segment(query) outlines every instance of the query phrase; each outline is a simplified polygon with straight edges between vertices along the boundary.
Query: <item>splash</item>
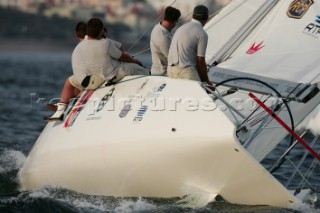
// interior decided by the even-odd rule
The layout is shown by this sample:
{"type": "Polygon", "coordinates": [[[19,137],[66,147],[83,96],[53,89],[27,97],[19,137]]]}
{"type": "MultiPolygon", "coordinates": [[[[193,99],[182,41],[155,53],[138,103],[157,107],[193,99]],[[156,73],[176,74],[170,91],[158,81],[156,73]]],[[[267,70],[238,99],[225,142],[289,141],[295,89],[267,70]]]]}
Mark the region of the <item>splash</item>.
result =
{"type": "Polygon", "coordinates": [[[109,210],[109,206],[107,202],[102,197],[96,196],[92,196],[86,195],[57,186],[46,186],[38,190],[29,193],[28,197],[32,199],[51,199],[53,203],[54,202],[60,203],[60,205],[63,205],[75,208],[76,209],[80,209],[84,210],[89,209],[94,210],[100,212],[104,212],[109,210]]]}
{"type": "Polygon", "coordinates": [[[319,105],[296,127],[296,130],[301,131],[303,131],[307,129],[311,129],[312,130],[316,133],[320,135],[320,105],[319,105]]]}
{"type": "Polygon", "coordinates": [[[121,213],[138,212],[148,212],[156,209],[156,206],[143,200],[140,197],[137,201],[127,200],[122,201],[119,206],[115,208],[115,212],[117,213],[121,213]]]}
{"type": "Polygon", "coordinates": [[[177,202],[177,203],[180,207],[187,208],[201,208],[205,206],[209,203],[213,201],[215,201],[217,194],[210,193],[193,184],[187,184],[183,186],[182,189],[187,195],[182,199],[177,202]]]}
{"type": "Polygon", "coordinates": [[[15,170],[19,170],[23,165],[26,159],[26,157],[22,152],[13,150],[9,150],[5,149],[0,154],[0,174],[7,173],[15,170]]]}
{"type": "Polygon", "coordinates": [[[84,212],[113,212],[118,213],[145,212],[149,212],[158,208],[154,205],[141,198],[127,198],[129,199],[101,196],[87,195],[74,191],[60,187],[56,186],[46,186],[40,189],[28,193],[28,194],[24,201],[33,200],[50,200],[51,203],[55,203],[59,206],[63,206],[63,208],[68,208],[80,210],[84,212]]]}
{"type": "Polygon", "coordinates": [[[297,211],[300,212],[316,213],[320,213],[320,209],[316,209],[314,206],[307,204],[304,203],[304,204],[297,205],[293,207],[292,208],[292,209],[297,211]]]}
{"type": "Polygon", "coordinates": [[[310,119],[307,125],[308,128],[313,129],[316,133],[320,135],[320,107],[318,106],[315,111],[314,113],[313,111],[314,116],[310,119]]]}

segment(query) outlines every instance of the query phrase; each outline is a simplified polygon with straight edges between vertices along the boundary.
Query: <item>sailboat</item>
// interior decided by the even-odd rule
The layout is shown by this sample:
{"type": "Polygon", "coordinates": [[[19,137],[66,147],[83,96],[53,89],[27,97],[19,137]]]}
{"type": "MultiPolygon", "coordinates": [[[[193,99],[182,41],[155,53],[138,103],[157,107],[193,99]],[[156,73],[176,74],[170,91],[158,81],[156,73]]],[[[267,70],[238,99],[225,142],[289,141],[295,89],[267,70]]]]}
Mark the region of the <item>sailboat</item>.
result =
{"type": "Polygon", "coordinates": [[[213,199],[218,195],[230,203],[253,205],[265,205],[286,207],[316,200],[315,172],[319,167],[319,136],[309,129],[296,133],[296,126],[301,122],[319,105],[320,99],[319,87],[320,73],[319,53],[320,49],[320,2],[311,0],[236,0],[231,2],[209,21],[205,26],[209,39],[206,58],[209,68],[208,77],[214,83],[215,89],[199,82],[179,79],[171,79],[165,76],[128,76],[115,85],[104,85],[94,91],[84,91],[75,103],[70,105],[63,121],[49,122],[34,145],[19,175],[22,190],[33,190],[49,185],[60,186],[86,194],[128,197],[182,197],[196,191],[208,195],[213,199]]]}

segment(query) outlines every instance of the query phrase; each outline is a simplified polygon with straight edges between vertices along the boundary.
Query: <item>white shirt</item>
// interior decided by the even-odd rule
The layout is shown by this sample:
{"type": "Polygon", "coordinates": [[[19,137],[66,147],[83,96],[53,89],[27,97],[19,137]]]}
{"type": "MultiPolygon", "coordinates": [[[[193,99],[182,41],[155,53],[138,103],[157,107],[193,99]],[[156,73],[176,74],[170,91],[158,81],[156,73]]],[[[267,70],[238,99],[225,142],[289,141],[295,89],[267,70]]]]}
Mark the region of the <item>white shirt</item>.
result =
{"type": "Polygon", "coordinates": [[[169,66],[173,65],[179,67],[197,66],[197,56],[201,57],[205,57],[206,50],[208,41],[208,35],[204,30],[202,24],[198,21],[193,18],[190,22],[185,24],[178,29],[175,33],[173,37],[169,51],[168,58],[168,62],[169,66]]]}
{"type": "Polygon", "coordinates": [[[72,66],[73,72],[78,82],[81,83],[86,76],[94,74],[106,80],[112,79],[115,75],[120,63],[117,59],[119,59],[122,54],[119,48],[121,44],[112,40],[108,39],[92,40],[85,39],[77,45],[72,54],[72,66]]]}
{"type": "Polygon", "coordinates": [[[167,59],[171,41],[172,39],[172,34],[164,27],[160,23],[156,25],[155,26],[152,31],[150,41],[150,45],[152,58],[152,62],[151,73],[154,74],[162,74],[160,75],[166,74],[167,67],[168,63],[167,59]]]}

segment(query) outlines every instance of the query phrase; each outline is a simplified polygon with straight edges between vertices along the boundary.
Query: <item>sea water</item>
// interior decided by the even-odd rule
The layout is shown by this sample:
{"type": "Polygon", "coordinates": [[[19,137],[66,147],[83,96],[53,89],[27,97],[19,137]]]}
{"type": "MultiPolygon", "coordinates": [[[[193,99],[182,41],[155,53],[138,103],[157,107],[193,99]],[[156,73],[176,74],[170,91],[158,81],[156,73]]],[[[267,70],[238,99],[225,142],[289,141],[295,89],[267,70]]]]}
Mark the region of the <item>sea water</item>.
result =
{"type": "MultiPolygon", "coordinates": [[[[320,208],[318,202],[313,206],[305,204],[294,209],[286,209],[263,206],[232,205],[218,197],[215,202],[209,202],[208,197],[200,193],[182,198],[160,199],[139,197],[127,198],[120,198],[101,196],[91,196],[58,187],[50,186],[34,191],[20,192],[19,188],[18,173],[37,138],[46,124],[42,119],[51,113],[45,108],[48,102],[59,97],[66,78],[72,74],[70,59],[71,53],[0,52],[0,67],[1,71],[0,80],[0,212],[73,212],[114,212],[118,213],[135,212],[190,212],[194,213],[215,212],[255,212],[259,213],[274,212],[282,213],[289,212],[320,212],[320,208]]],[[[150,67],[150,56],[139,56],[145,66],[150,67]]],[[[320,173],[315,175],[320,177],[320,173]]]]}

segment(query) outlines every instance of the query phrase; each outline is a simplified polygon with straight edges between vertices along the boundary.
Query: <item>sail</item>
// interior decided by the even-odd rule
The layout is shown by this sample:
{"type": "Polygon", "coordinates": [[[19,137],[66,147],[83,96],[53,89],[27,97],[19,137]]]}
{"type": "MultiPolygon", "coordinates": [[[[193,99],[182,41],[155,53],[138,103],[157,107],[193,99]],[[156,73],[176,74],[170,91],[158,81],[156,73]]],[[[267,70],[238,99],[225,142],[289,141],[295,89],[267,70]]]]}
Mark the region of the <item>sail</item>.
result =
{"type": "MultiPolygon", "coordinates": [[[[251,78],[259,79],[263,77],[278,80],[278,84],[286,87],[287,83],[280,83],[283,81],[301,83],[304,85],[313,84],[319,87],[320,75],[320,65],[319,61],[320,43],[320,1],[307,0],[251,1],[234,1],[222,11],[218,15],[225,15],[220,22],[219,17],[213,19],[208,23],[207,30],[209,37],[208,52],[206,59],[210,65],[217,61],[217,66],[211,67],[208,76],[213,82],[217,82],[217,76],[225,75],[226,79],[241,76],[255,76],[251,78]],[[214,31],[220,32],[218,27],[219,25],[223,32],[222,36],[214,31]],[[229,25],[232,30],[228,29],[229,25]],[[227,37],[224,29],[226,29],[227,37]]],[[[266,157],[288,133],[282,128],[274,128],[278,126],[276,122],[272,121],[265,126],[264,130],[259,133],[255,138],[254,142],[246,147],[253,157],[260,161],[266,157]]],[[[320,97],[319,93],[306,103],[290,102],[290,108],[293,115],[293,120],[295,127],[320,103],[320,97]]],[[[284,122],[290,126],[291,120],[287,111],[284,109],[277,113],[284,122]]],[[[263,116],[257,114],[252,117],[257,121],[248,128],[253,129],[257,129],[262,122],[259,122],[263,116]]],[[[239,98],[239,92],[234,95],[225,97],[225,102],[232,103],[239,98]]],[[[224,111],[231,121],[236,125],[240,124],[229,111],[224,111]]],[[[252,91],[253,82],[248,82],[247,88],[252,91]]],[[[249,100],[247,95],[244,91],[242,98],[244,100],[249,100]]],[[[250,114],[249,109],[248,112],[241,111],[245,117],[250,114]]],[[[289,85],[288,90],[290,93],[295,89],[289,85]]]]}
{"type": "MultiPolygon", "coordinates": [[[[311,0],[287,0],[283,1],[279,1],[274,7],[250,34],[246,37],[232,54],[223,62],[218,65],[219,67],[248,73],[296,82],[313,84],[319,82],[320,78],[319,74],[320,68],[319,58],[320,46],[320,2],[311,0]]],[[[215,39],[214,33],[212,33],[211,40],[215,39]]]]}
{"type": "Polygon", "coordinates": [[[258,13],[263,6],[272,4],[278,1],[272,0],[234,0],[227,5],[206,24],[204,28],[209,36],[208,45],[206,53],[206,59],[208,64],[212,64],[219,56],[227,51],[229,51],[234,42],[239,41],[238,37],[244,35],[244,31],[246,31],[248,27],[253,27],[255,23],[250,23],[254,16],[258,15],[258,13]]]}

